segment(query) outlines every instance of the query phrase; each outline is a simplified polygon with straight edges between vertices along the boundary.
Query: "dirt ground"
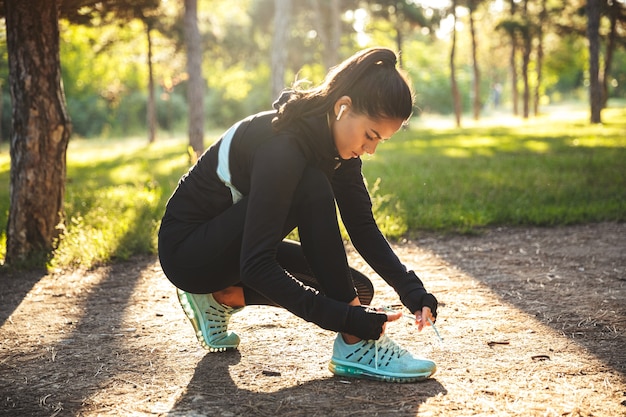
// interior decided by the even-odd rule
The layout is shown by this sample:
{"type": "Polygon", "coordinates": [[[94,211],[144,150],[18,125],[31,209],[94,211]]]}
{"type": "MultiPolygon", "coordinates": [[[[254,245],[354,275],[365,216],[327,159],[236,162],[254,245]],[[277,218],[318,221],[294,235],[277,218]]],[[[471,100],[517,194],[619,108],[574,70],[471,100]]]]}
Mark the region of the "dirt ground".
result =
{"type": "MultiPolygon", "coordinates": [[[[388,334],[407,349],[437,361],[438,371],[430,380],[414,384],[393,384],[333,377],[327,369],[334,335],[274,307],[249,307],[233,317],[232,328],[243,340],[238,350],[225,353],[208,353],[199,346],[170,286],[153,256],[90,271],[50,274],[32,272],[0,276],[0,416],[373,416],[626,416],[626,224],[609,223],[557,228],[493,228],[475,236],[427,236],[393,245],[404,262],[415,270],[441,302],[437,326],[444,343],[440,343],[431,328],[417,334],[414,325],[403,319],[387,326],[388,334]]],[[[395,294],[380,278],[373,277],[377,289],[375,305],[398,303],[395,294]]],[[[352,265],[374,277],[369,268],[351,251],[352,265]]]]}

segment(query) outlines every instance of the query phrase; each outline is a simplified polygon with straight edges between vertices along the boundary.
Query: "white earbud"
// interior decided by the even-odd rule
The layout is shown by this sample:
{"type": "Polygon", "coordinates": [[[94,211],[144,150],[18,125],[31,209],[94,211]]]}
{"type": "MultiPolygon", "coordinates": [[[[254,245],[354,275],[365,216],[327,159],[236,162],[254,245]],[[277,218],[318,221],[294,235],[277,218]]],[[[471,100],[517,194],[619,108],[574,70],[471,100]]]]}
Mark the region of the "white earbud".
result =
{"type": "Polygon", "coordinates": [[[346,108],[346,105],[341,105],[340,108],[339,113],[337,115],[336,120],[339,121],[342,115],[346,108]]]}

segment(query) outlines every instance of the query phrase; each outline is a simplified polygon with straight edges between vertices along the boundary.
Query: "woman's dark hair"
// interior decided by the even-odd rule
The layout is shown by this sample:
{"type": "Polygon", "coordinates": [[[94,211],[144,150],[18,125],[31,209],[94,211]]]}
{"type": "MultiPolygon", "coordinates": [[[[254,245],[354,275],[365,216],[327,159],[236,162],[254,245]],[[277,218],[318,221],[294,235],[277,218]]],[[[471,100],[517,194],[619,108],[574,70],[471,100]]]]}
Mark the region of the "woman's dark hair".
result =
{"type": "Polygon", "coordinates": [[[307,90],[303,90],[296,87],[288,92],[288,101],[277,104],[278,114],[273,121],[274,129],[279,130],[291,124],[295,119],[329,113],[337,100],[343,96],[351,97],[353,111],[375,119],[398,119],[406,121],[411,115],[413,110],[414,98],[410,83],[406,75],[397,68],[397,55],[392,50],[385,48],[369,48],[357,53],[329,71],[323,83],[316,87],[307,90]]]}

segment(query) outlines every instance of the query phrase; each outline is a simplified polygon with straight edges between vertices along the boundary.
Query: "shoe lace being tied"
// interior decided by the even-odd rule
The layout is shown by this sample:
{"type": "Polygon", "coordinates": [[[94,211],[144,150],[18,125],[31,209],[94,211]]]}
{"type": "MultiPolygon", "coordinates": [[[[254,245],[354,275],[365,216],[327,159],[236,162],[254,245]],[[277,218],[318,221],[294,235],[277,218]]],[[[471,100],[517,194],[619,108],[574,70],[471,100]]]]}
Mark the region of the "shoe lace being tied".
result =
{"type": "Polygon", "coordinates": [[[378,339],[374,341],[375,355],[375,369],[378,369],[379,359],[379,350],[385,350],[385,352],[389,354],[389,358],[392,359],[394,356],[398,358],[404,355],[407,351],[398,345],[392,340],[385,335],[383,335],[378,339]]]}

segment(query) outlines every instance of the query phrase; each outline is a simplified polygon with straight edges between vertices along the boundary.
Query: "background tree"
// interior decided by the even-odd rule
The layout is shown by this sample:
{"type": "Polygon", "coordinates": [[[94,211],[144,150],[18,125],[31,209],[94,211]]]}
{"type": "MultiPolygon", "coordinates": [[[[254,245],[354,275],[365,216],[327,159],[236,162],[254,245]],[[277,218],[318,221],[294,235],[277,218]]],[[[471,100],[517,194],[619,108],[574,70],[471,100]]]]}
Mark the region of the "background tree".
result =
{"type": "Polygon", "coordinates": [[[618,31],[621,26],[622,32],[626,27],[626,3],[614,0],[603,0],[603,9],[609,20],[609,32],[607,36],[604,64],[601,78],[602,90],[602,108],[606,107],[609,95],[609,81],[613,63],[614,53],[620,39],[623,47],[626,42],[623,37],[618,36],[618,31]]]}
{"type": "Polygon", "coordinates": [[[476,9],[481,2],[480,0],[468,0],[469,17],[469,22],[472,48],[471,48],[473,75],[473,114],[474,120],[479,120],[480,116],[480,112],[482,107],[481,92],[480,84],[481,80],[479,64],[477,56],[477,38],[475,26],[475,13],[476,9]]]}
{"type": "MultiPolygon", "coordinates": [[[[412,33],[417,28],[431,28],[433,23],[424,13],[424,8],[415,2],[407,0],[380,0],[375,2],[367,2],[368,9],[373,16],[385,19],[392,24],[395,41],[395,49],[401,53],[404,48],[404,39],[412,33]]],[[[399,61],[400,67],[404,67],[403,57],[400,54],[399,61]]]]}
{"type": "Polygon", "coordinates": [[[548,13],[547,6],[547,0],[540,0],[540,11],[538,16],[537,33],[536,69],[537,83],[536,81],[533,97],[533,105],[534,115],[538,116],[539,112],[540,100],[542,88],[542,74],[543,68],[544,46],[544,39],[545,27],[547,23],[547,17],[548,13]]]}
{"type": "Polygon", "coordinates": [[[455,62],[457,38],[456,28],[457,16],[456,12],[457,6],[457,0],[452,0],[450,11],[452,17],[451,42],[450,55],[449,59],[450,77],[451,90],[453,101],[456,126],[461,127],[462,106],[461,99],[456,77],[456,67],[455,62]]]}
{"type": "Polygon", "coordinates": [[[511,81],[511,97],[514,116],[519,114],[519,93],[517,83],[518,85],[517,59],[518,41],[518,35],[520,27],[520,23],[517,19],[517,4],[516,0],[509,0],[509,17],[503,19],[495,28],[502,30],[508,35],[510,43],[509,65],[509,69],[511,81]]]}
{"type": "Polygon", "coordinates": [[[272,97],[278,97],[280,93],[285,87],[285,78],[287,59],[287,50],[286,46],[288,43],[290,28],[291,11],[292,7],[291,0],[275,0],[274,5],[274,34],[272,42],[271,59],[271,91],[272,97]]]}
{"type": "Polygon", "coordinates": [[[148,143],[153,143],[156,139],[156,117],[155,90],[153,62],[153,43],[151,33],[153,27],[153,23],[152,19],[144,19],[148,51],[147,55],[148,75],[148,91],[147,112],[146,120],[147,118],[148,136],[148,143]]]}
{"type": "Polygon", "coordinates": [[[5,3],[9,62],[10,87],[13,106],[13,125],[11,139],[11,162],[10,207],[7,229],[7,245],[6,262],[10,264],[17,263],[31,256],[42,257],[44,261],[61,229],[66,169],[65,156],[71,130],[71,125],[66,110],[61,81],[59,54],[58,5],[54,0],[38,0],[30,2],[9,2],[5,3]]]}
{"type": "Polygon", "coordinates": [[[202,55],[201,38],[198,26],[197,5],[197,0],[184,0],[184,19],[185,37],[187,56],[187,68],[188,76],[187,91],[189,118],[188,127],[189,145],[195,154],[195,158],[199,157],[204,150],[204,100],[205,82],[202,76],[202,55]]]}
{"type": "Polygon", "coordinates": [[[310,0],[315,14],[314,22],[317,34],[323,47],[322,58],[326,69],[329,69],[340,62],[339,54],[341,43],[342,28],[340,0],[310,0]]]}
{"type": "Polygon", "coordinates": [[[599,77],[599,55],[600,43],[599,30],[601,10],[600,0],[588,0],[586,5],[587,21],[587,34],[589,45],[589,84],[590,110],[590,123],[601,123],[602,93],[599,77]]]}
{"type": "MultiPolygon", "coordinates": [[[[29,2],[5,1],[3,5],[7,30],[7,45],[9,56],[9,79],[12,103],[10,207],[7,225],[7,246],[5,263],[16,264],[29,260],[41,263],[45,262],[63,228],[63,206],[65,191],[66,163],[66,153],[71,131],[71,124],[67,111],[62,83],[59,50],[59,14],[83,22],[91,17],[82,8],[93,3],[85,0],[34,0],[29,2]]],[[[138,2],[123,2],[125,7],[136,7],[138,2]]],[[[119,7],[119,3],[109,2],[110,6],[119,7]]]]}
{"type": "Polygon", "coordinates": [[[523,107],[522,118],[527,119],[530,113],[530,89],[529,70],[531,58],[534,25],[529,10],[529,0],[522,0],[521,16],[521,23],[519,26],[520,35],[522,40],[522,81],[523,85],[522,102],[523,107]]]}

